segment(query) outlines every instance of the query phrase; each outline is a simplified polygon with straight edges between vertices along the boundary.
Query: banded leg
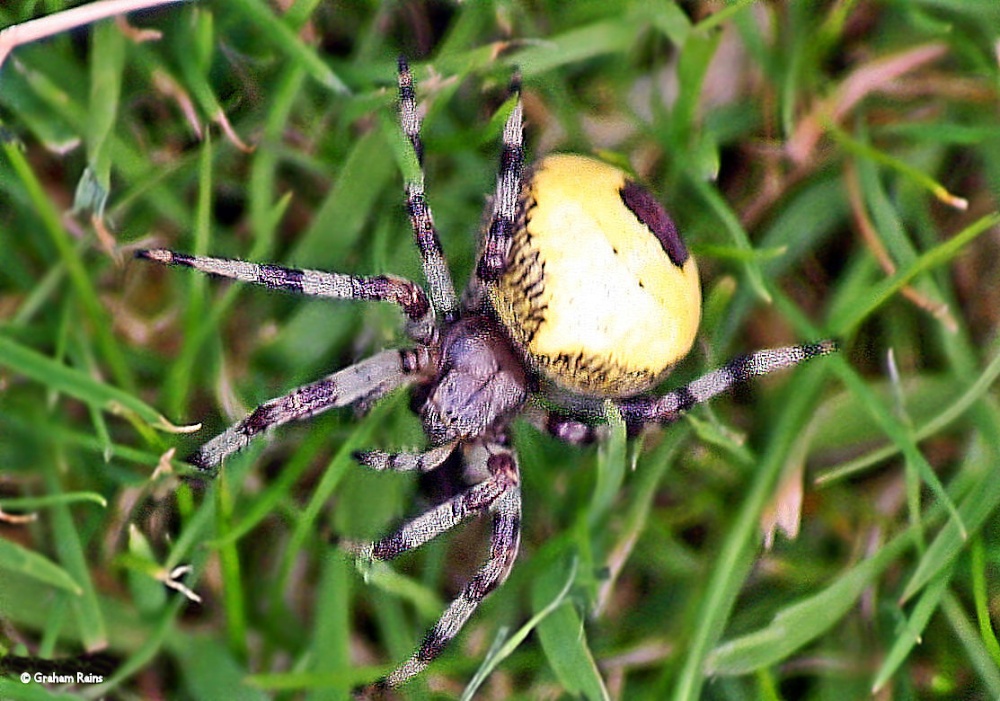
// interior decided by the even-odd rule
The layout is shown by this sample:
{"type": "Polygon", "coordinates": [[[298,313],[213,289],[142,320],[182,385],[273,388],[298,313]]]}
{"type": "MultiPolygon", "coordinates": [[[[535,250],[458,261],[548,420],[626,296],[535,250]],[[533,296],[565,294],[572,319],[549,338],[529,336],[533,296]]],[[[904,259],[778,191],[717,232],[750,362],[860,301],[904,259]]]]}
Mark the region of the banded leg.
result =
{"type": "Polygon", "coordinates": [[[432,661],[439,656],[450,641],[456,636],[483,599],[507,578],[519,548],[521,511],[520,478],[516,457],[511,449],[490,443],[482,454],[489,477],[456,497],[405,524],[398,532],[376,542],[351,548],[360,557],[387,560],[416,547],[451,529],[466,519],[487,511],[492,512],[492,532],[488,559],[467,584],[426,635],[421,645],[408,660],[369,690],[399,686],[423,670],[432,661]]]}
{"type": "Polygon", "coordinates": [[[412,146],[420,175],[417,180],[408,180],[405,185],[406,203],[415,240],[421,256],[423,270],[430,289],[431,302],[436,312],[447,322],[457,317],[458,303],[453,282],[445,260],[439,237],[433,221],[433,215],[425,196],[423,169],[423,146],[420,135],[421,122],[418,114],[412,77],[406,58],[399,56],[398,61],[398,83],[400,122],[404,133],[412,146]]]}
{"type": "Polygon", "coordinates": [[[163,264],[187,267],[209,274],[224,277],[283,291],[317,297],[390,302],[400,307],[407,318],[407,333],[416,342],[427,343],[432,336],[434,325],[433,313],[424,290],[411,281],[392,275],[358,276],[323,271],[294,269],[268,264],[260,264],[239,260],[188,255],[163,249],[138,250],[135,257],[163,264]]]}
{"type": "Polygon", "coordinates": [[[494,281],[501,275],[507,263],[507,257],[514,230],[524,160],[523,137],[523,109],[520,94],[520,75],[514,75],[511,84],[511,92],[516,98],[515,105],[504,127],[502,148],[491,219],[484,237],[483,246],[476,269],[477,278],[486,282],[494,281]]]}
{"type": "Polygon", "coordinates": [[[271,400],[259,406],[245,418],[212,439],[186,458],[187,462],[204,471],[215,471],[225,458],[244,448],[257,436],[271,428],[293,421],[309,417],[336,407],[344,407],[360,401],[373,401],[399,386],[413,381],[432,364],[428,350],[422,347],[414,349],[384,351],[312,383],[297,388],[285,395],[271,400]]]}
{"type": "Polygon", "coordinates": [[[686,411],[697,404],[702,403],[740,383],[753,377],[792,367],[810,359],[830,354],[837,351],[837,344],[832,339],[815,343],[763,350],[733,359],[721,368],[706,374],[685,386],[658,397],[638,397],[616,401],[628,425],[630,432],[635,432],[647,423],[668,423],[676,420],[686,411]]]}
{"type": "Polygon", "coordinates": [[[353,456],[359,463],[372,469],[379,471],[390,470],[400,472],[411,471],[430,472],[442,464],[455,450],[455,442],[432,448],[424,452],[414,453],[405,452],[397,453],[390,453],[376,450],[362,451],[355,452],[353,456]]]}

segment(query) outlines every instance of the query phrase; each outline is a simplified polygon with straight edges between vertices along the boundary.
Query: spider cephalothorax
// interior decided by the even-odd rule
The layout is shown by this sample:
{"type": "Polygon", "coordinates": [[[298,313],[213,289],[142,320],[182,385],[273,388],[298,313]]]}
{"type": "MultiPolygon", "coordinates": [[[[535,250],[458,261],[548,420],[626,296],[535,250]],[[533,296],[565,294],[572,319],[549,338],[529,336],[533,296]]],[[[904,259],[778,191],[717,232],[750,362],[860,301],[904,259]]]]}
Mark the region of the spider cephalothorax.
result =
{"type": "MultiPolygon", "coordinates": [[[[160,249],[138,252],[139,257],[310,296],[393,302],[402,309],[413,348],[384,351],[266,403],[194,452],[186,461],[210,474],[263,431],[334,408],[357,404],[366,406],[396,387],[413,385],[429,448],[421,453],[360,452],[356,459],[373,469],[432,471],[454,454],[477,481],[464,491],[405,523],[397,532],[373,543],[347,545],[360,557],[387,560],[428,541],[471,517],[489,513],[493,522],[489,557],[429,632],[413,656],[379,684],[394,687],[422,671],[456,635],[483,598],[507,577],[519,547],[521,505],[519,465],[506,433],[509,423],[537,393],[544,392],[547,401],[533,404],[532,420],[559,438],[575,442],[591,438],[603,401],[613,402],[633,432],[647,424],[672,422],[684,411],[740,382],[835,350],[832,341],[759,351],[735,360],[681,388],[659,395],[645,395],[691,348],[700,318],[700,291],[696,267],[668,214],[649,192],[620,169],[585,156],[555,155],[544,158],[523,172],[522,109],[515,80],[516,101],[504,128],[500,170],[476,269],[461,302],[455,292],[420,179],[406,182],[406,201],[429,289],[391,275],[365,277],[187,255],[160,249]]],[[[419,162],[422,151],[412,80],[406,61],[399,59],[400,122],[419,162]]]]}
{"type": "Polygon", "coordinates": [[[497,324],[486,315],[472,314],[449,324],[443,329],[437,371],[420,411],[424,430],[433,446],[460,440],[473,440],[499,427],[520,409],[528,397],[528,376],[525,368],[497,324]]]}

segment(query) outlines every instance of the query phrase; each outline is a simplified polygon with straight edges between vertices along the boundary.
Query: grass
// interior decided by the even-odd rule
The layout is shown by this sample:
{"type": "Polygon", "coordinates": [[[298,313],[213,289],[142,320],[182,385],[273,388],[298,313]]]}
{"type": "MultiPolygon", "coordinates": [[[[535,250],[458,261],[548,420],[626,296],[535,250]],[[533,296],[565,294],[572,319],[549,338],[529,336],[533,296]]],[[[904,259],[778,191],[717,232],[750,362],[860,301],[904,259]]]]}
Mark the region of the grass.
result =
{"type": "MultiPolygon", "coordinates": [[[[343,411],[282,431],[232,460],[213,485],[191,485],[166,465],[262,401],[400,340],[398,312],[376,305],[306,301],[133,262],[130,251],[148,245],[350,272],[421,276],[401,200],[393,90],[395,55],[410,55],[426,115],[427,187],[454,276],[467,279],[484,197],[492,188],[506,83],[516,65],[524,77],[529,152],[591,151],[629,165],[662,196],[699,259],[706,298],[700,343],[667,384],[677,384],[752,348],[837,336],[843,352],[700,407],[686,420],[626,443],[620,426],[603,446],[568,447],[519,423],[514,429],[525,481],[522,553],[509,582],[489,598],[442,660],[400,693],[405,698],[455,698],[476,677],[476,698],[777,699],[983,699],[1000,697],[1000,649],[992,625],[1000,604],[997,282],[1000,133],[996,125],[1000,12],[991,0],[692,5],[611,3],[296,4],[282,17],[261,0],[238,0],[225,8],[189,2],[130,17],[131,26],[161,31],[160,39],[137,43],[111,21],[17,49],[0,69],[0,578],[0,655],[59,659],[65,671],[82,652],[107,653],[104,684],[41,685],[0,677],[1,698],[338,698],[406,658],[482,554],[486,531],[476,523],[389,566],[358,569],[327,540],[330,534],[372,538],[412,511],[418,488],[407,476],[366,473],[349,458],[355,448],[419,446],[423,437],[403,395],[394,395],[363,418],[343,411]],[[761,530],[780,506],[801,518],[801,531],[762,549],[761,530]],[[197,604],[164,583],[185,563],[197,604]]],[[[13,4],[0,9],[2,26],[37,16],[42,6],[13,4]]]]}

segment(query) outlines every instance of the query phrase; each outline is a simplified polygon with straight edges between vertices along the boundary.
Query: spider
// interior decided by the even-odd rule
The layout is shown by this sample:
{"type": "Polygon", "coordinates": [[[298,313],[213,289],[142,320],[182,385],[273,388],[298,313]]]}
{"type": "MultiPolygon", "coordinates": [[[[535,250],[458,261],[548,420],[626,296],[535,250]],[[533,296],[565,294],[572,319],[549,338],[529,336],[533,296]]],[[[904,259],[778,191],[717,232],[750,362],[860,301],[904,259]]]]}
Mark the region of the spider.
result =
{"type": "Polygon", "coordinates": [[[488,557],[426,635],[413,655],[377,684],[381,688],[396,687],[424,670],[459,632],[484,598],[507,578],[519,549],[521,511],[520,468],[507,429],[520,413],[561,440],[580,444],[597,438],[607,401],[619,411],[632,435],[648,424],[665,424],[735,384],[836,350],[834,341],[755,351],[664,395],[648,393],[692,347],[700,319],[700,287],[696,265],[669,215],[649,191],[620,169],[583,155],[550,155],[525,168],[519,77],[512,79],[513,109],[505,123],[495,195],[488,205],[475,271],[461,300],[456,294],[424,191],[420,124],[410,68],[402,56],[398,61],[399,118],[417,161],[419,177],[405,183],[406,204],[428,288],[392,275],[360,276],[190,255],[161,249],[137,251],[140,258],[308,296],[389,302],[401,308],[412,347],[384,351],[267,402],[190,454],[186,462],[212,475],[227,458],[270,429],[338,407],[367,406],[397,387],[410,385],[429,445],[425,452],[359,451],[356,461],[376,470],[432,472],[454,454],[474,483],[458,494],[403,524],[398,531],[374,542],[346,544],[358,558],[388,560],[420,546],[472,517],[488,514],[493,524],[488,557]]]}

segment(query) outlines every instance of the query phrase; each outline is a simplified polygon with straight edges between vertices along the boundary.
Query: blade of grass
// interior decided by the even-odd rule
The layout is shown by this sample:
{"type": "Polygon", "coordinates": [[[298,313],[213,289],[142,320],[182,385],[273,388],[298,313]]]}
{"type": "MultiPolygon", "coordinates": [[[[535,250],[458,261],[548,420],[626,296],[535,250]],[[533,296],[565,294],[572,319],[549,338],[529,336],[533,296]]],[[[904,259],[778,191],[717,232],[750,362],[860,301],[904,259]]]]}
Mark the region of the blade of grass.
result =
{"type": "Polygon", "coordinates": [[[989,698],[1000,698],[1000,669],[993,662],[976,633],[975,627],[969,622],[962,607],[954,593],[948,591],[942,599],[942,609],[965,653],[965,657],[970,663],[986,686],[986,693],[989,698]]]}
{"type": "Polygon", "coordinates": [[[982,534],[973,539],[970,549],[971,553],[970,564],[972,587],[974,597],[976,613],[980,634],[986,648],[996,665],[1000,669],[1000,643],[996,636],[991,619],[988,602],[989,598],[986,577],[986,566],[985,549],[982,534]]]}
{"type": "MultiPolygon", "coordinates": [[[[912,468],[924,481],[952,516],[963,538],[967,537],[967,528],[961,519],[958,511],[937,476],[935,472],[916,444],[912,429],[887,409],[868,385],[845,359],[835,354],[830,357],[831,368],[841,380],[859,399],[863,407],[891,440],[899,446],[904,458],[912,464],[912,468]]],[[[776,297],[775,304],[786,316],[807,333],[818,333],[818,331],[785,296],[779,293],[776,297]]]]}
{"type": "Polygon", "coordinates": [[[832,136],[849,152],[862,157],[867,161],[879,163],[904,175],[907,179],[928,190],[939,200],[950,206],[963,210],[968,209],[968,201],[951,193],[939,183],[922,171],[909,165],[905,162],[854,138],[834,124],[828,124],[828,133],[832,136]]]}
{"type": "Polygon", "coordinates": [[[355,463],[353,456],[354,452],[364,447],[370,440],[371,434],[379,424],[405,398],[406,392],[396,390],[394,394],[381,399],[355,429],[347,440],[340,446],[324,472],[320,481],[312,492],[309,501],[301,511],[291,535],[281,564],[278,591],[285,590],[294,567],[302,549],[309,538],[314,538],[320,526],[318,520],[325,505],[330,499],[347,470],[351,469],[355,463]]]}
{"type": "MultiPolygon", "coordinates": [[[[247,644],[249,625],[246,616],[246,594],[244,590],[239,551],[233,541],[218,548],[220,572],[223,590],[223,604],[226,620],[226,635],[229,651],[241,658],[247,655],[247,644]]],[[[225,533],[233,517],[235,498],[230,488],[229,473],[222,471],[215,479],[214,495],[216,500],[215,519],[216,532],[225,533]]]]}
{"type": "Polygon", "coordinates": [[[599,446],[597,478],[590,507],[586,512],[588,517],[588,526],[591,530],[604,520],[613,503],[620,493],[626,470],[626,458],[627,440],[625,423],[620,413],[611,401],[605,401],[604,408],[609,428],[609,438],[599,446]]]}
{"type": "Polygon", "coordinates": [[[932,615],[938,611],[942,598],[947,591],[948,584],[953,574],[953,566],[940,572],[935,578],[922,592],[912,613],[906,620],[905,630],[896,635],[893,644],[876,675],[871,687],[872,694],[878,694],[899,669],[914,647],[921,642],[921,637],[932,615]]]}
{"type": "Polygon", "coordinates": [[[327,447],[329,439],[320,432],[314,432],[307,441],[298,446],[293,456],[283,466],[276,478],[268,484],[264,490],[252,497],[244,495],[240,498],[240,515],[228,524],[224,532],[220,532],[211,540],[204,543],[206,548],[216,548],[228,545],[244,537],[268,517],[276,512],[282,503],[289,501],[294,487],[308,469],[314,465],[319,453],[327,447]]]}
{"type": "MultiPolygon", "coordinates": [[[[853,607],[862,593],[875,583],[881,572],[914,544],[919,530],[918,525],[912,525],[880,548],[878,552],[838,577],[836,581],[816,594],[789,605],[778,612],[768,626],[718,646],[709,657],[709,672],[719,674],[746,674],[756,669],[777,663],[827,631],[853,607]]],[[[954,521],[949,519],[939,535],[923,556],[917,572],[927,569],[930,577],[938,577],[935,591],[922,597],[909,621],[906,636],[899,638],[877,678],[878,683],[884,683],[913,646],[944,593],[950,578],[942,574],[953,565],[961,550],[955,542],[958,536],[954,521]]],[[[968,486],[967,493],[960,506],[961,517],[975,533],[984,524],[985,516],[997,508],[1000,490],[985,463],[974,470],[978,475],[976,482],[968,486]]],[[[936,505],[925,514],[924,525],[938,519],[941,513],[947,511],[942,505],[936,505]]]]}
{"type": "Polygon", "coordinates": [[[42,509],[58,504],[94,503],[104,508],[108,507],[108,502],[102,495],[95,492],[65,492],[58,494],[53,494],[34,497],[20,497],[0,498],[0,511],[30,511],[42,509]]]}
{"type": "Polygon", "coordinates": [[[975,238],[1000,224],[1000,214],[992,213],[977,220],[950,239],[923,253],[913,264],[902,267],[893,275],[875,285],[869,296],[853,308],[845,309],[843,314],[838,318],[831,318],[828,326],[836,336],[848,336],[868,317],[920,274],[941,266],[953,259],[975,238]]]}
{"type": "Polygon", "coordinates": [[[673,463],[673,459],[690,435],[690,431],[686,425],[678,425],[671,430],[654,452],[643,457],[634,479],[629,483],[633,495],[628,505],[616,543],[610,548],[607,558],[608,575],[599,583],[593,614],[595,618],[601,617],[612,598],[615,584],[621,574],[639,539],[647,527],[650,514],[662,479],[673,463]]]}
{"type": "Polygon", "coordinates": [[[16,572],[42,583],[57,587],[77,596],[83,595],[83,590],[65,570],[47,558],[12,541],[0,538],[0,569],[16,572]]]}
{"type": "Polygon", "coordinates": [[[115,126],[121,92],[121,83],[125,60],[125,38],[119,28],[113,23],[98,23],[91,35],[91,52],[94,59],[90,65],[90,90],[87,114],[86,140],[88,165],[78,187],[74,210],[91,210],[97,219],[102,219],[106,202],[109,194],[112,157],[110,136],[115,126]]]}
{"type": "Polygon", "coordinates": [[[913,545],[912,528],[881,547],[877,553],[838,576],[835,582],[818,593],[781,610],[767,627],[719,645],[706,656],[704,672],[709,675],[733,675],[746,674],[781,661],[803,646],[828,630],[852,608],[863,591],[872,585],[885,568],[913,545]]]}
{"type": "MultiPolygon", "coordinates": [[[[84,545],[66,503],[54,504],[51,515],[54,544],[60,560],[67,573],[81,590],[80,595],[73,598],[72,605],[80,637],[85,651],[92,652],[104,649],[107,645],[107,631],[102,611],[98,601],[92,577],[84,551],[84,545]]],[[[62,493],[61,476],[67,473],[61,447],[56,446],[49,459],[43,461],[43,478],[47,491],[51,494],[62,493]]]]}
{"type": "Polygon", "coordinates": [[[530,46],[501,61],[507,71],[516,66],[520,67],[523,76],[526,80],[537,75],[543,75],[561,66],[607,54],[617,53],[633,45],[640,26],[631,22],[635,18],[626,17],[613,20],[592,23],[581,28],[567,31],[530,46]]]}
{"type": "MultiPolygon", "coordinates": [[[[317,609],[316,614],[317,624],[313,628],[309,646],[311,659],[308,667],[313,674],[328,674],[341,679],[353,669],[351,651],[352,647],[350,606],[352,601],[350,567],[347,557],[334,555],[324,558],[322,574],[316,590],[317,609]]],[[[345,700],[349,698],[350,683],[343,683],[338,685],[328,685],[314,689],[308,697],[309,701],[320,701],[331,697],[331,690],[345,700]]]]}
{"type": "Polygon", "coordinates": [[[741,587],[751,567],[753,558],[752,546],[758,533],[759,518],[774,488],[795,438],[801,430],[819,393],[825,372],[824,363],[805,366],[795,373],[795,390],[774,422],[772,438],[749,487],[717,559],[699,606],[698,624],[688,647],[688,653],[677,679],[667,678],[662,679],[662,693],[680,701],[699,700],[704,680],[704,670],[707,657],[722,635],[741,587]]]}
{"type": "Polygon", "coordinates": [[[187,432],[192,428],[174,426],[160,414],[130,393],[98,381],[80,371],[57,362],[5,336],[0,336],[0,363],[18,373],[34,380],[50,388],[113,413],[130,412],[147,425],[162,431],[173,432],[187,432]]]}
{"type": "MultiPolygon", "coordinates": [[[[914,430],[913,437],[915,441],[920,441],[939,433],[959,419],[977,402],[985,396],[1000,375],[1000,344],[994,351],[993,357],[973,384],[952,403],[946,407],[935,417],[914,430]]],[[[883,461],[899,453],[901,448],[894,443],[850,461],[841,466],[822,473],[815,480],[816,485],[825,485],[852,475],[872,465],[883,461]]]]}
{"type": "Polygon", "coordinates": [[[577,562],[574,558],[571,564],[563,587],[552,599],[549,603],[536,613],[520,628],[511,636],[505,640],[499,639],[485,658],[473,677],[463,691],[460,701],[472,701],[477,691],[491,673],[522,644],[529,634],[543,622],[546,618],[560,607],[572,603],[566,600],[577,575],[577,562]]]}
{"type": "Polygon", "coordinates": [[[187,636],[185,645],[175,650],[180,671],[193,698],[206,700],[228,698],[237,698],[249,701],[266,701],[269,697],[259,689],[247,683],[244,665],[232,655],[230,651],[208,634],[187,636]]]}
{"type": "Polygon", "coordinates": [[[320,83],[335,93],[348,94],[350,90],[331,68],[325,64],[316,51],[303,42],[288,25],[283,17],[277,15],[266,5],[258,0],[235,0],[229,11],[238,12],[245,19],[253,23],[259,32],[276,47],[283,51],[294,64],[299,66],[320,83]]]}
{"type": "Polygon", "coordinates": [[[732,245],[739,251],[745,252],[746,256],[743,268],[752,291],[763,302],[770,303],[771,297],[764,282],[763,274],[758,264],[759,258],[753,254],[753,247],[746,232],[735,213],[713,185],[705,181],[695,179],[691,179],[689,183],[719,220],[729,235],[732,245]]]}
{"type": "Polygon", "coordinates": [[[111,332],[112,326],[105,309],[99,300],[95,289],[81,258],[60,221],[59,215],[22,153],[13,145],[3,142],[2,147],[17,175],[28,192],[35,212],[42,221],[43,227],[58,251],[61,259],[65,265],[77,299],[89,321],[98,346],[118,385],[131,391],[135,389],[134,379],[118,343],[111,332]]]}
{"type": "MultiPolygon", "coordinates": [[[[299,93],[305,79],[305,72],[295,66],[287,70],[278,84],[265,127],[260,148],[254,153],[248,190],[250,220],[253,231],[253,244],[247,259],[253,261],[267,260],[274,250],[276,229],[291,200],[290,193],[273,203],[271,194],[275,192],[276,174],[279,163],[278,153],[270,146],[280,142],[284,127],[294,106],[293,97],[299,93]]],[[[217,333],[221,321],[236,302],[243,286],[230,285],[195,328],[188,327],[180,357],[175,360],[165,384],[168,387],[182,386],[190,382],[202,347],[208,338],[217,333]]],[[[199,290],[204,283],[192,281],[188,283],[194,291],[199,290]]],[[[202,235],[199,228],[195,236],[202,235]]]]}
{"type": "MultiPolygon", "coordinates": [[[[611,698],[588,645],[583,622],[575,606],[563,604],[551,609],[538,623],[537,631],[550,666],[567,692],[576,697],[596,701],[607,701],[611,698]]],[[[558,562],[542,569],[532,586],[532,598],[533,608],[540,613],[551,607],[553,601],[565,595],[559,593],[566,587],[561,574],[569,569],[575,572],[576,558],[569,566],[558,562]]]]}
{"type": "MultiPolygon", "coordinates": [[[[182,347],[169,379],[164,386],[166,398],[165,403],[171,415],[181,416],[190,396],[192,371],[204,334],[199,327],[211,328],[205,321],[211,315],[206,312],[205,292],[208,281],[204,275],[192,274],[186,281],[187,291],[184,318],[185,332],[182,338],[182,347]]],[[[212,203],[212,166],[213,144],[210,133],[206,132],[200,151],[198,188],[198,199],[195,211],[194,246],[193,251],[194,255],[209,255],[209,243],[211,236],[210,220],[212,203]]]]}
{"type": "Polygon", "coordinates": [[[990,468],[980,464],[975,466],[974,472],[982,478],[978,488],[971,491],[960,504],[958,519],[950,519],[928,546],[926,550],[921,556],[917,566],[907,583],[900,598],[900,602],[906,602],[939,574],[945,568],[951,566],[967,544],[968,534],[978,532],[1000,506],[1000,480],[989,480],[984,477],[990,473],[990,468]],[[959,522],[965,525],[965,531],[959,528],[959,522]]]}

